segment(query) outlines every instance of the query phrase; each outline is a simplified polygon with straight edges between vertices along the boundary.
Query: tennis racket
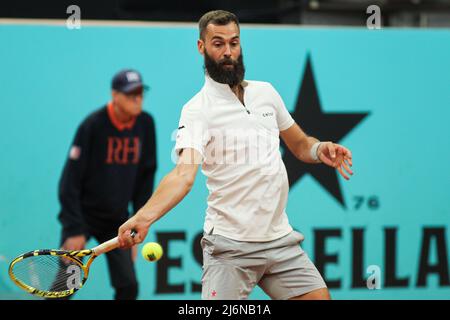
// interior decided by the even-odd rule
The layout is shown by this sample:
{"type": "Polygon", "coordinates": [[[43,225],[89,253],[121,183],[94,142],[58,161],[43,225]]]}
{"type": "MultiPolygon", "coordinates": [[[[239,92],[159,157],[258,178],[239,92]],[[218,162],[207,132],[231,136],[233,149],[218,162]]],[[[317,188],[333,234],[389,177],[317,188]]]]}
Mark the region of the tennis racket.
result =
{"type": "MultiPolygon", "coordinates": [[[[117,236],[91,249],[77,250],[72,251],[48,249],[31,251],[23,254],[17,257],[10,263],[9,270],[9,275],[15,284],[27,292],[36,296],[47,298],[64,298],[70,296],[83,287],[89,275],[89,269],[95,258],[102,254],[118,248],[119,245],[117,236]],[[83,263],[83,259],[89,257],[86,263],[83,263]]],[[[133,231],[130,236],[134,237],[137,234],[133,231]]]]}

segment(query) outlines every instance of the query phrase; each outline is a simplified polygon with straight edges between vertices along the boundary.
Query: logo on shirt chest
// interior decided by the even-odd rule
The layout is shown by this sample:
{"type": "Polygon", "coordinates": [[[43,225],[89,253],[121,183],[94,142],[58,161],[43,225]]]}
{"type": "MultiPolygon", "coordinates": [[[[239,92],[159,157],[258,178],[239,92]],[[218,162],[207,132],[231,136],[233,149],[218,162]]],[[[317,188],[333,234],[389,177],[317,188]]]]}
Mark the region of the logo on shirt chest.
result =
{"type": "Polygon", "coordinates": [[[269,130],[276,129],[277,129],[276,114],[275,110],[271,107],[267,106],[265,106],[259,109],[258,112],[258,119],[259,123],[269,130]]]}
{"type": "Polygon", "coordinates": [[[108,137],[107,148],[107,156],[105,162],[108,164],[115,164],[126,165],[130,163],[133,164],[137,164],[139,160],[140,156],[140,141],[138,137],[108,137]]]}

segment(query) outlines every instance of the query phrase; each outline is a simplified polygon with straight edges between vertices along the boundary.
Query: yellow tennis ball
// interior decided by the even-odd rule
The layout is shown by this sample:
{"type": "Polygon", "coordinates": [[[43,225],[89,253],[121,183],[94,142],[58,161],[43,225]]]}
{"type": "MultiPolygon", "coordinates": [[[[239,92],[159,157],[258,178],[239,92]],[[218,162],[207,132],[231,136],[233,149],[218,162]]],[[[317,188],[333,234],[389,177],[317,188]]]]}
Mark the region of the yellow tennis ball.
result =
{"type": "Polygon", "coordinates": [[[154,242],[147,242],[143,247],[141,252],[143,257],[148,261],[154,262],[157,261],[161,258],[163,254],[163,250],[162,248],[158,243],[154,242]]]}

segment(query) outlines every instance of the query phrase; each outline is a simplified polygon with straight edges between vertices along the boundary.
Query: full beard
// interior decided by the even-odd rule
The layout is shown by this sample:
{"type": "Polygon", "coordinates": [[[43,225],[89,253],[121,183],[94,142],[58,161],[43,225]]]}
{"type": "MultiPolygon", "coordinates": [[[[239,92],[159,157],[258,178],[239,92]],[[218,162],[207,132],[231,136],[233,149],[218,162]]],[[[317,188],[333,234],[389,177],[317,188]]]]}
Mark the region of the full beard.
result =
{"type": "Polygon", "coordinates": [[[223,84],[227,84],[231,87],[237,86],[243,81],[245,73],[245,67],[243,61],[243,56],[242,52],[236,61],[230,58],[226,58],[222,59],[217,62],[209,56],[205,49],[204,58],[204,67],[211,78],[215,81],[223,84]],[[227,67],[227,65],[233,65],[232,68],[227,67]]]}

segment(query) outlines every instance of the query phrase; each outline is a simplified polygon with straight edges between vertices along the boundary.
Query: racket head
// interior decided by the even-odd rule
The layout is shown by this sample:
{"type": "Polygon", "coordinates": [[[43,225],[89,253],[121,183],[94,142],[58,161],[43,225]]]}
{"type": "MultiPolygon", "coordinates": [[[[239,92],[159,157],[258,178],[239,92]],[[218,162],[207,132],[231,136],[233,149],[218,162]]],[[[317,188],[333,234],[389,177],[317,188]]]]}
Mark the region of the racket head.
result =
{"type": "Polygon", "coordinates": [[[80,289],[86,281],[88,276],[89,266],[95,256],[93,256],[88,260],[87,265],[83,264],[82,258],[93,254],[93,250],[83,250],[71,251],[46,249],[44,250],[36,250],[25,253],[17,257],[10,263],[9,270],[9,276],[15,284],[30,294],[44,298],[62,298],[70,296],[80,289]]]}

